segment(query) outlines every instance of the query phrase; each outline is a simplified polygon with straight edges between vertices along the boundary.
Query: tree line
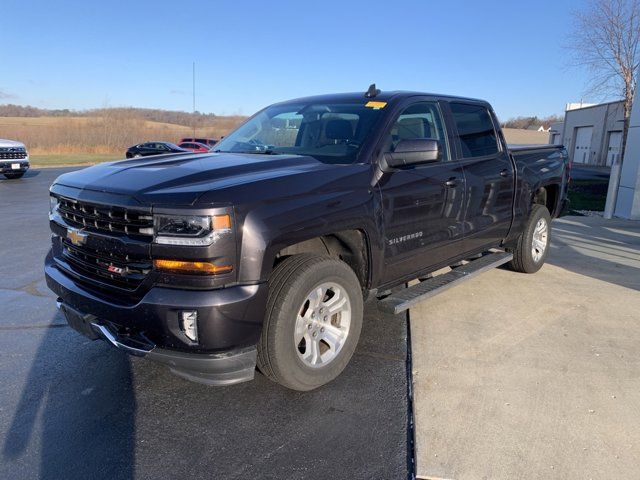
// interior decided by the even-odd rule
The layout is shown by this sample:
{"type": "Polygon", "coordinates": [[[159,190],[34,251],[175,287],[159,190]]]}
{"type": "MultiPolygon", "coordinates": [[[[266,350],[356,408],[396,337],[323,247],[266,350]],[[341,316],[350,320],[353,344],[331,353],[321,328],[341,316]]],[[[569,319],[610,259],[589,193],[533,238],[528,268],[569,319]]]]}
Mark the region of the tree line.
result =
{"type": "Polygon", "coordinates": [[[527,129],[534,127],[544,127],[546,131],[553,123],[562,122],[564,117],[557,115],[551,115],[546,117],[528,116],[520,116],[511,118],[501,123],[502,128],[527,129]]]}
{"type": "Polygon", "coordinates": [[[47,109],[11,104],[0,105],[0,117],[114,117],[136,119],[196,127],[205,127],[216,123],[217,115],[211,113],[176,111],[157,109],[126,107],[103,108],[84,110],[62,109],[47,109]]]}

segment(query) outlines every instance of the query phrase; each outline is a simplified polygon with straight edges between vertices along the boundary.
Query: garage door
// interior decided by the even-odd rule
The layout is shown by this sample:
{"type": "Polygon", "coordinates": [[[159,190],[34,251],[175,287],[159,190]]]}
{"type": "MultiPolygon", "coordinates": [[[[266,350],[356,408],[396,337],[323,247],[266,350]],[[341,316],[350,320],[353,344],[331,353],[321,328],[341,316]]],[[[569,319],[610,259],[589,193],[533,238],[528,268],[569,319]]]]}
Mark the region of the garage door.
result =
{"type": "Polygon", "coordinates": [[[593,127],[580,127],[576,129],[574,154],[573,157],[573,162],[586,164],[590,162],[590,154],[591,140],[593,131],[593,127]]]}
{"type": "Polygon", "coordinates": [[[613,165],[613,162],[620,161],[618,158],[620,154],[622,141],[622,132],[618,131],[610,132],[607,153],[606,165],[609,166],[613,165]]]}

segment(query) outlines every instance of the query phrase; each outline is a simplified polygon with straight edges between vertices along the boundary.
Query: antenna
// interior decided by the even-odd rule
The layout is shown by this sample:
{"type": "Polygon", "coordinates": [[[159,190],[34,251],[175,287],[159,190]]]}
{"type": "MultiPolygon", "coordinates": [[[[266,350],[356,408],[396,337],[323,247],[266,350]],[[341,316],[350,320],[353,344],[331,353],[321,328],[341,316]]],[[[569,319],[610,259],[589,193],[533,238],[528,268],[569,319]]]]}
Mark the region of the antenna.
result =
{"type": "Polygon", "coordinates": [[[374,83],[369,86],[369,87],[365,95],[366,98],[373,98],[382,92],[381,91],[381,90],[376,88],[376,84],[374,83]]]}
{"type": "Polygon", "coordinates": [[[193,114],[192,112],[193,118],[193,134],[194,140],[195,142],[196,132],[196,117],[195,113],[196,109],[196,102],[195,85],[196,87],[195,78],[195,60],[193,63],[193,91],[192,89],[193,97],[193,110],[192,108],[193,114]]]}

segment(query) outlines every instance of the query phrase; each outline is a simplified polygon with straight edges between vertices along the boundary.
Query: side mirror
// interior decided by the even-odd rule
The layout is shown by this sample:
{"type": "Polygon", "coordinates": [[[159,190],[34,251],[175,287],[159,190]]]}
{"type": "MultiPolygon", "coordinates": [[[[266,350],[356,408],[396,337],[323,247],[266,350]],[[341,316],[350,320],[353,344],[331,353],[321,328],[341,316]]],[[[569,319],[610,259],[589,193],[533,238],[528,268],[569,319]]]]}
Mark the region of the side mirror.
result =
{"type": "Polygon", "coordinates": [[[384,154],[383,161],[387,167],[394,168],[437,162],[441,159],[441,151],[438,140],[433,139],[406,139],[400,141],[397,145],[394,152],[384,154]]]}

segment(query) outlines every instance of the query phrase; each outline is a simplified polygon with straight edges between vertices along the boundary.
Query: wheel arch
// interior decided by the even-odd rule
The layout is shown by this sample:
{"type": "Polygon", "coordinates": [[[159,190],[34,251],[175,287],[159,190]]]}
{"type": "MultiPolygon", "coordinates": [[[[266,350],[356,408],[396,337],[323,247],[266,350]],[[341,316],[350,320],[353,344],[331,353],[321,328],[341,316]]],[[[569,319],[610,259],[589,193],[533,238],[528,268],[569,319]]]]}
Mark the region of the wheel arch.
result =
{"type": "Polygon", "coordinates": [[[533,191],[531,202],[531,206],[538,204],[546,207],[553,218],[555,217],[559,206],[560,186],[554,183],[549,183],[539,187],[533,191]]]}
{"type": "Polygon", "coordinates": [[[316,253],[330,256],[344,261],[355,273],[363,290],[368,289],[370,270],[370,244],[366,230],[357,228],[327,233],[296,242],[286,246],[277,251],[271,263],[271,269],[288,256],[304,253],[316,253]]]}

